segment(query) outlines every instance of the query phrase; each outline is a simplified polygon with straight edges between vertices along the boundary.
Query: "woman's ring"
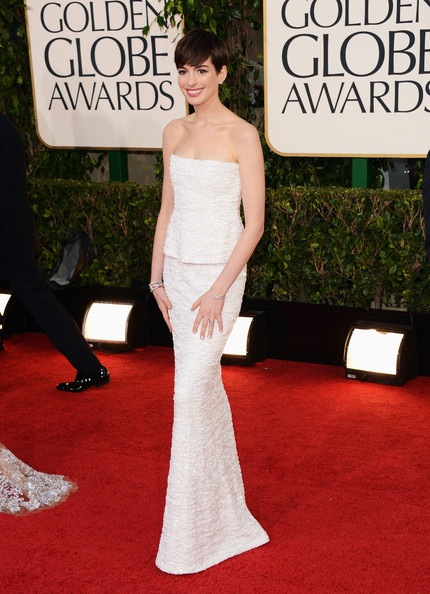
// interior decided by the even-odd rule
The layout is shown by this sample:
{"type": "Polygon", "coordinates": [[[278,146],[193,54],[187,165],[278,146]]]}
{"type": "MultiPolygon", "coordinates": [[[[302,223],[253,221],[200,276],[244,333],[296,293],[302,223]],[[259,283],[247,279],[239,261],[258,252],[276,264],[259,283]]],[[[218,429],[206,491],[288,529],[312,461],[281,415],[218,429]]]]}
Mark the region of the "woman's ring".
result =
{"type": "Polygon", "coordinates": [[[216,322],[213,320],[208,320],[209,325],[210,324],[214,324],[216,322]]]}

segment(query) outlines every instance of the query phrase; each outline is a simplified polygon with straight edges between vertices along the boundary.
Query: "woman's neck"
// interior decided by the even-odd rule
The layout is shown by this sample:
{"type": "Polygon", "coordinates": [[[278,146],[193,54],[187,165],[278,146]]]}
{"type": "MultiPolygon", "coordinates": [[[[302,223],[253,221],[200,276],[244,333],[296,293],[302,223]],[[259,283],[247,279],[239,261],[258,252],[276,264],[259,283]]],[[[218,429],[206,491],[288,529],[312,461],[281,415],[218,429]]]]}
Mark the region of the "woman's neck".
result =
{"type": "Polygon", "coordinates": [[[218,124],[223,122],[231,113],[219,100],[216,104],[209,105],[205,103],[205,104],[194,106],[193,121],[194,124],[204,125],[207,124],[218,124]]]}

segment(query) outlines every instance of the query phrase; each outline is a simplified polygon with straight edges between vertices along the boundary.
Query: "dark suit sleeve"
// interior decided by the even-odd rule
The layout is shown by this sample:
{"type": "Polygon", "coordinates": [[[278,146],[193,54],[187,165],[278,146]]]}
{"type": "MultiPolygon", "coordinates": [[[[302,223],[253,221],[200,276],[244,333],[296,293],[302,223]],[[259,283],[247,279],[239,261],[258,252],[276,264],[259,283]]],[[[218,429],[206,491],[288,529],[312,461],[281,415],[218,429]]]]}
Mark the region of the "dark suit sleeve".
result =
{"type": "Polygon", "coordinates": [[[35,255],[35,230],[32,212],[28,198],[26,185],[25,154],[24,148],[18,132],[12,123],[5,115],[0,113],[0,249],[2,258],[17,257],[29,258],[35,255]]]}

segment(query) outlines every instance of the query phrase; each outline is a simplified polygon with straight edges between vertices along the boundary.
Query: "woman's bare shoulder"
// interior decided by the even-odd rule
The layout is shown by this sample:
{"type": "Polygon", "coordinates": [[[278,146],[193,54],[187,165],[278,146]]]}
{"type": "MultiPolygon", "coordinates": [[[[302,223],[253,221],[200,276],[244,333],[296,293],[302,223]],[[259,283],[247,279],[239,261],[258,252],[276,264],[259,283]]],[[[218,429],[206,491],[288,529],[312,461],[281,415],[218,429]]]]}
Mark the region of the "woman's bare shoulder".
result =
{"type": "Polygon", "coordinates": [[[170,121],[165,127],[163,133],[163,146],[165,147],[175,145],[181,137],[185,132],[186,126],[186,118],[181,118],[170,121]]]}
{"type": "Polygon", "coordinates": [[[184,130],[186,123],[186,118],[178,118],[180,119],[175,119],[171,121],[165,126],[164,131],[164,136],[168,135],[168,136],[177,134],[184,130]]]}
{"type": "Polygon", "coordinates": [[[237,116],[236,117],[234,129],[234,133],[240,137],[247,139],[255,138],[259,136],[258,131],[254,125],[241,118],[237,116]]]}
{"type": "Polygon", "coordinates": [[[236,153],[242,154],[243,151],[247,152],[252,147],[258,148],[261,147],[261,143],[259,133],[254,125],[239,117],[238,116],[232,127],[231,138],[236,153]]]}

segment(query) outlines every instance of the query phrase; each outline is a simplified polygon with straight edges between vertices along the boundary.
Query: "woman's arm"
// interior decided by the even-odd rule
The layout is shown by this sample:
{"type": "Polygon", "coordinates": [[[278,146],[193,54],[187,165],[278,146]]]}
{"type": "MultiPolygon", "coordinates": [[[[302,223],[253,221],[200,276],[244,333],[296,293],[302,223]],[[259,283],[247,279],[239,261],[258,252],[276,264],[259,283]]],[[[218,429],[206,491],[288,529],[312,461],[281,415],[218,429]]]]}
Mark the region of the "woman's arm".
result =
{"type": "MultiPolygon", "coordinates": [[[[173,190],[170,175],[171,137],[171,131],[172,123],[165,128],[163,135],[163,159],[164,169],[162,193],[161,205],[157,220],[154,237],[153,246],[151,272],[150,282],[155,283],[163,280],[164,258],[164,244],[168,226],[173,209],[173,190]]],[[[152,292],[162,313],[164,319],[170,331],[172,330],[168,311],[172,306],[163,286],[160,286],[152,292]]]]}
{"type": "Polygon", "coordinates": [[[203,339],[208,331],[208,338],[212,335],[213,325],[208,325],[208,320],[216,320],[222,332],[222,310],[224,299],[216,299],[217,295],[225,295],[247,263],[260,239],[264,230],[265,190],[264,160],[259,135],[256,129],[251,124],[243,123],[240,127],[233,140],[234,149],[239,164],[242,193],[242,199],[245,222],[245,227],[226,264],[211,288],[194,303],[192,309],[199,310],[192,330],[196,333],[201,322],[200,332],[203,339]]]}

